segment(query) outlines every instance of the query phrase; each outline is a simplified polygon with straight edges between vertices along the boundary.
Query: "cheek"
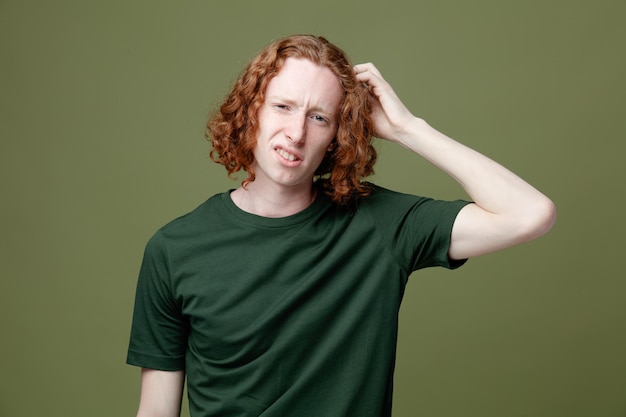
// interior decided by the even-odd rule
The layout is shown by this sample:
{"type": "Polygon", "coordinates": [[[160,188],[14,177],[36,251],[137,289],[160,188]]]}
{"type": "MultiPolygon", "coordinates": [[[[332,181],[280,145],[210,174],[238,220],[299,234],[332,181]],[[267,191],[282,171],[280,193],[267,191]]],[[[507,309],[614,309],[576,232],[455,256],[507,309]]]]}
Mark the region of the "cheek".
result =
{"type": "Polygon", "coordinates": [[[328,152],[331,151],[334,147],[334,135],[331,139],[327,139],[317,145],[315,151],[316,157],[318,160],[318,162],[321,162],[328,152]]]}
{"type": "Polygon", "coordinates": [[[257,120],[257,138],[262,138],[267,136],[271,131],[275,129],[278,123],[275,117],[263,107],[258,111],[257,120]]]}
{"type": "Polygon", "coordinates": [[[255,148],[262,147],[270,142],[271,138],[277,133],[272,129],[272,125],[267,123],[260,123],[257,128],[254,136],[255,138],[255,148]]]}

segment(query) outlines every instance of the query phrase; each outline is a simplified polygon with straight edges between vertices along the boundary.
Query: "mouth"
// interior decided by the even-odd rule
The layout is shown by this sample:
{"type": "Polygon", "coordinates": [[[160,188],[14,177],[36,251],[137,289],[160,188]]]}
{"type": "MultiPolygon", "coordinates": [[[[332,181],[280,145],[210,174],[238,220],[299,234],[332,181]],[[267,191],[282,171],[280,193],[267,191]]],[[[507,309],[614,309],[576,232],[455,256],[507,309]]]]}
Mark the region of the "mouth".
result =
{"type": "Polygon", "coordinates": [[[298,161],[302,159],[300,157],[285,150],[281,148],[275,148],[275,150],[280,156],[286,160],[291,161],[298,161]]]}

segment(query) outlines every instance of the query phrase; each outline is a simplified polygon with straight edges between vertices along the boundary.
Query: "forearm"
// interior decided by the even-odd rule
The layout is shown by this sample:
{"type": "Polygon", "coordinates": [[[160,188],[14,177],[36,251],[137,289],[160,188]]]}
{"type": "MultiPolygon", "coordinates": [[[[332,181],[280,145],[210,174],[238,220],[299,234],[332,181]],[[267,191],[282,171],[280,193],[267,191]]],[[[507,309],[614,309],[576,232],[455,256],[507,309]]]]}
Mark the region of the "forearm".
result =
{"type": "Polygon", "coordinates": [[[183,371],[170,372],[143,368],[141,375],[141,397],[137,417],[179,417],[181,406],[185,375],[183,371]]]}
{"type": "Polygon", "coordinates": [[[549,204],[549,200],[544,195],[518,176],[496,162],[474,150],[452,139],[428,125],[423,119],[413,118],[403,132],[398,134],[395,141],[405,147],[415,152],[447,173],[461,184],[472,200],[483,209],[495,214],[523,214],[527,211],[528,205],[543,204],[549,204]]]}

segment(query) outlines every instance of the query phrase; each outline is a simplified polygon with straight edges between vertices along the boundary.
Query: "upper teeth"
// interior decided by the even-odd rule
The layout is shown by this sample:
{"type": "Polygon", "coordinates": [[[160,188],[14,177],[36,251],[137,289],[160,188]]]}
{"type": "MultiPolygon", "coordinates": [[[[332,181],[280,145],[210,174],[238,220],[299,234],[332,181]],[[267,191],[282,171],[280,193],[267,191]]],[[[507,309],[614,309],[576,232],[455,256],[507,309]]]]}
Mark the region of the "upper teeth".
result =
{"type": "Polygon", "coordinates": [[[297,158],[294,155],[289,153],[282,149],[278,149],[277,151],[282,157],[291,161],[293,161],[297,158]]]}

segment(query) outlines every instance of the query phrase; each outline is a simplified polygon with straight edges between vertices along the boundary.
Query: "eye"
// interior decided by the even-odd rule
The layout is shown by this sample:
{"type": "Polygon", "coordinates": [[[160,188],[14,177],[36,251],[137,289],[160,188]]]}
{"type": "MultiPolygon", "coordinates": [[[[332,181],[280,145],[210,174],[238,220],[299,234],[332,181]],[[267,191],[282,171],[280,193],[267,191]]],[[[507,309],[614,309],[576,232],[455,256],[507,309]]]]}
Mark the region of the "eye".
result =
{"type": "Polygon", "coordinates": [[[278,104],[274,104],[274,107],[280,110],[282,110],[286,111],[290,109],[288,105],[277,103],[278,104]]]}
{"type": "Polygon", "coordinates": [[[325,117],[318,115],[313,115],[310,117],[316,121],[316,122],[321,123],[327,123],[327,119],[325,117]]]}

